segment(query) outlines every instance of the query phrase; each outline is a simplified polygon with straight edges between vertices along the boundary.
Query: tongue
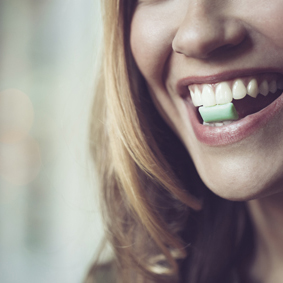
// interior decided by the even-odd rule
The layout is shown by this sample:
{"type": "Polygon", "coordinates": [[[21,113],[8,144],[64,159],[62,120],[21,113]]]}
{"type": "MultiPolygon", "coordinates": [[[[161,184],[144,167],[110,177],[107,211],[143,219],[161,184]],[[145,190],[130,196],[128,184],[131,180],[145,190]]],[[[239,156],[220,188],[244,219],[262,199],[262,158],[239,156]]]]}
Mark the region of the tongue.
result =
{"type": "Polygon", "coordinates": [[[240,119],[245,117],[246,116],[257,112],[268,106],[270,104],[281,95],[282,91],[283,90],[279,90],[275,93],[270,93],[266,96],[259,94],[256,99],[248,95],[244,98],[240,100],[233,100],[233,103],[238,113],[240,119]]]}

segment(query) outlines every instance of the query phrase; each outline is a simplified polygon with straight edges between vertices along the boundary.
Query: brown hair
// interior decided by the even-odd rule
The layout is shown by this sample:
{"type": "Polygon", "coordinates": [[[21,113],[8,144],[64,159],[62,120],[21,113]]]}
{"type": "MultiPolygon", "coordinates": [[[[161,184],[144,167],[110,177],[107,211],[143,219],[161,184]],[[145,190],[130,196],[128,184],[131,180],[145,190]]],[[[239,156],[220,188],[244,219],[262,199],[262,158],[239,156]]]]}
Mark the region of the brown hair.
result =
{"type": "Polygon", "coordinates": [[[218,282],[229,275],[236,260],[241,257],[238,248],[248,241],[243,241],[246,229],[247,219],[244,204],[226,201],[214,195],[204,186],[197,173],[189,155],[179,140],[160,117],[153,105],[144,81],[133,59],[129,44],[130,25],[136,2],[131,0],[103,0],[104,36],[103,61],[92,112],[90,137],[91,143],[91,150],[99,176],[106,232],[107,237],[114,251],[117,274],[117,282],[129,283],[138,282],[181,282],[187,278],[188,282],[218,282]],[[217,253],[219,258],[215,261],[217,253]]]}

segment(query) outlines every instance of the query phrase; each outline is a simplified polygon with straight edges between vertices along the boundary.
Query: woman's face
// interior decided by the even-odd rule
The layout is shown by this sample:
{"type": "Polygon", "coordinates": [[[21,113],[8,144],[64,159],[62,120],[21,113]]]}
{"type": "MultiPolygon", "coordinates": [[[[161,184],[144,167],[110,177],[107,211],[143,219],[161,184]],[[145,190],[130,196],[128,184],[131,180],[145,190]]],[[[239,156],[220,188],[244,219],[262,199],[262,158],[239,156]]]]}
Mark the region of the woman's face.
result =
{"type": "Polygon", "coordinates": [[[133,55],[140,70],[147,82],[150,93],[157,108],[161,115],[182,141],[189,152],[202,179],[211,190],[222,197],[233,200],[245,200],[270,195],[283,190],[283,122],[283,97],[280,90],[283,84],[283,0],[142,0],[138,2],[133,16],[130,42],[133,55]],[[232,100],[241,118],[227,125],[203,125],[197,109],[192,102],[192,91],[202,93],[202,104],[210,105],[214,99],[220,99],[223,92],[219,91],[219,87],[230,90],[237,99],[232,100]],[[240,99],[243,87],[255,97],[248,95],[240,99]],[[266,85],[269,93],[265,96],[257,93],[266,91],[266,85]],[[261,89],[257,92],[256,85],[261,89]]]}

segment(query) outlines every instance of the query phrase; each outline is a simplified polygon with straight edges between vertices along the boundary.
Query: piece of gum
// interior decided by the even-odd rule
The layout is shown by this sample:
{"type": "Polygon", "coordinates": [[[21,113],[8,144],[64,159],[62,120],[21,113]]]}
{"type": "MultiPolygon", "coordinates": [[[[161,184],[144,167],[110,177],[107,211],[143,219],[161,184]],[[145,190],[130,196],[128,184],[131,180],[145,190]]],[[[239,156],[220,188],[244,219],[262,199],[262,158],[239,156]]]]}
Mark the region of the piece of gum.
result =
{"type": "Polygon", "coordinates": [[[226,104],[218,105],[207,107],[201,106],[203,107],[199,107],[199,111],[202,118],[204,122],[210,123],[211,122],[217,122],[229,120],[237,120],[239,117],[237,112],[233,104],[234,103],[228,103],[226,104]]]}

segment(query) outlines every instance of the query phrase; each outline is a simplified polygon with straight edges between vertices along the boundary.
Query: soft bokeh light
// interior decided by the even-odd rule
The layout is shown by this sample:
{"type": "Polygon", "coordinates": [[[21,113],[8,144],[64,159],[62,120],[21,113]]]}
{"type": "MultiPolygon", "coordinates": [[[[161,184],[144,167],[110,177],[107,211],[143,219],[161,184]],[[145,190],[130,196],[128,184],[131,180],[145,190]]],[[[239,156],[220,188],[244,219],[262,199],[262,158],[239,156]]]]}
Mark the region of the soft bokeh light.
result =
{"type": "Polygon", "coordinates": [[[17,89],[9,89],[0,91],[0,143],[13,143],[18,142],[25,138],[29,133],[30,129],[31,129],[34,117],[34,112],[32,103],[30,99],[26,94],[21,91],[17,89]]]}
{"type": "Polygon", "coordinates": [[[32,137],[27,137],[19,143],[5,144],[0,144],[0,176],[6,181],[12,184],[21,186],[26,185],[36,178],[41,166],[41,158],[40,149],[38,144],[32,137]]]}
{"type": "Polygon", "coordinates": [[[81,283],[103,236],[102,225],[96,201],[96,181],[88,150],[88,141],[89,112],[93,97],[94,79],[99,60],[97,53],[102,38],[99,0],[43,0],[39,1],[27,0],[0,0],[0,16],[1,20],[0,31],[0,134],[0,283],[28,283],[32,282],[49,283],[81,283]]]}

